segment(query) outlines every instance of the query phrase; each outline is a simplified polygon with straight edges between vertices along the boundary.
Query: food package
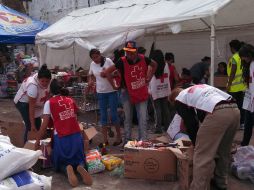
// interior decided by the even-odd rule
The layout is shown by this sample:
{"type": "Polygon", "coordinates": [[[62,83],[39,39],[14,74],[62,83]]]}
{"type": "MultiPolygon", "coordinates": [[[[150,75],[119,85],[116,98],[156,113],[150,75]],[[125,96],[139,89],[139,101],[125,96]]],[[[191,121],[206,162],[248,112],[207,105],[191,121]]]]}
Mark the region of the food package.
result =
{"type": "Polygon", "coordinates": [[[104,165],[101,161],[101,155],[98,150],[94,149],[95,150],[90,150],[86,155],[86,160],[88,171],[91,174],[93,174],[101,172],[105,170],[105,166],[104,165]]]}
{"type": "Polygon", "coordinates": [[[102,163],[105,165],[106,169],[110,171],[114,169],[119,166],[122,162],[122,159],[119,158],[111,155],[106,155],[102,156],[102,163]]]}

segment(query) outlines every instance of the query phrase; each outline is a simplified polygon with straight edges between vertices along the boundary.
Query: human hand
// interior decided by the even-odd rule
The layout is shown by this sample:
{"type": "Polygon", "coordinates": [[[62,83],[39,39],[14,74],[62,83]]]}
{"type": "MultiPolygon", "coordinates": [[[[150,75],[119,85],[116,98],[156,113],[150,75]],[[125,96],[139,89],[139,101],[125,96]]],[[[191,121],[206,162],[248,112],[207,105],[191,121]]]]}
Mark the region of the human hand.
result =
{"type": "Polygon", "coordinates": [[[38,139],[35,144],[35,150],[39,150],[40,148],[40,141],[38,139]]]}
{"type": "Polygon", "coordinates": [[[106,75],[105,68],[103,68],[100,74],[100,75],[102,78],[106,78],[106,75]]]}

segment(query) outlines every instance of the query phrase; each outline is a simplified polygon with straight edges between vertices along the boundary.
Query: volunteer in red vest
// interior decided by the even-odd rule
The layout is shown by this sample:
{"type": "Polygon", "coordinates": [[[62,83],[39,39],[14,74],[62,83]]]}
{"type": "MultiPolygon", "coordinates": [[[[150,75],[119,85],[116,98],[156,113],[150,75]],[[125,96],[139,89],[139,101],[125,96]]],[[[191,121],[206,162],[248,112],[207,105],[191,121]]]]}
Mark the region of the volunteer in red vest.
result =
{"type": "Polygon", "coordinates": [[[38,73],[31,76],[24,80],[15,97],[14,100],[16,107],[20,113],[25,124],[24,140],[24,144],[27,140],[28,131],[34,131],[39,130],[41,123],[41,118],[40,118],[43,112],[43,108],[44,104],[49,97],[49,86],[51,79],[51,72],[47,69],[47,65],[43,65],[40,69],[38,73]]]}
{"type": "Polygon", "coordinates": [[[78,180],[76,175],[74,169],[80,174],[85,184],[90,185],[92,184],[92,179],[91,177],[84,167],[86,166],[85,163],[84,145],[83,140],[78,122],[76,113],[78,109],[72,98],[68,97],[69,92],[64,86],[64,82],[58,82],[55,78],[51,83],[50,87],[50,91],[53,96],[45,104],[43,114],[43,120],[36,142],[36,147],[39,148],[40,141],[43,137],[46,131],[50,118],[52,118],[54,127],[53,148],[52,159],[53,165],[56,171],[61,171],[67,174],[70,185],[74,187],[78,185],[78,180]]]}
{"type": "Polygon", "coordinates": [[[179,88],[173,90],[169,100],[174,103],[177,112],[182,118],[186,127],[189,136],[195,146],[193,161],[193,180],[190,189],[193,190],[202,190],[209,189],[210,183],[218,189],[227,189],[227,184],[228,168],[230,161],[230,155],[232,143],[239,124],[240,116],[240,112],[231,95],[228,94],[214,87],[203,84],[195,85],[184,90],[179,88]],[[199,122],[201,123],[199,128],[199,122]]]}
{"type": "Polygon", "coordinates": [[[169,119],[168,97],[171,91],[170,84],[170,79],[169,81],[170,75],[168,65],[165,64],[163,52],[160,50],[154,50],[151,57],[154,61],[156,61],[158,65],[154,75],[151,80],[149,84],[149,91],[152,97],[155,110],[155,133],[160,134],[164,131],[166,131],[168,127],[170,122],[169,119]]]}
{"type": "Polygon", "coordinates": [[[112,72],[114,72],[117,68],[120,72],[122,77],[121,86],[121,99],[125,115],[124,125],[125,135],[125,143],[132,139],[131,136],[133,110],[134,105],[137,111],[138,119],[138,140],[146,140],[147,120],[147,101],[149,96],[148,91],[148,84],[152,77],[157,67],[157,63],[143,55],[137,53],[136,42],[132,41],[127,41],[124,48],[126,56],[120,58],[118,62],[113,66],[109,67],[106,71],[107,77],[110,78],[112,72]]]}

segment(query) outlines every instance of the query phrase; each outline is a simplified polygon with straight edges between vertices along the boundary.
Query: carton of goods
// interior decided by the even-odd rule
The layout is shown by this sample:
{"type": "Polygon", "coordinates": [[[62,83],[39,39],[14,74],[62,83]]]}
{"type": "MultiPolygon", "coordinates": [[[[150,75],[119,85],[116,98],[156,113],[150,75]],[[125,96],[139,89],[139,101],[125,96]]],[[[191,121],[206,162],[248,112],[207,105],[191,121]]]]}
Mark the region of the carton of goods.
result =
{"type": "Polygon", "coordinates": [[[178,147],[176,148],[168,148],[176,155],[177,159],[177,173],[180,186],[181,190],[188,190],[192,181],[193,175],[193,157],[194,149],[190,140],[182,138],[175,141],[178,145],[178,147]]]}
{"type": "MultiPolygon", "coordinates": [[[[148,179],[166,181],[176,181],[177,176],[176,175],[177,168],[176,161],[176,157],[173,152],[166,148],[163,143],[157,144],[150,142],[146,142],[142,141],[138,142],[133,141],[129,141],[124,148],[124,155],[125,171],[124,176],[130,178],[148,179]]],[[[168,146],[172,146],[169,143],[168,146]]]]}

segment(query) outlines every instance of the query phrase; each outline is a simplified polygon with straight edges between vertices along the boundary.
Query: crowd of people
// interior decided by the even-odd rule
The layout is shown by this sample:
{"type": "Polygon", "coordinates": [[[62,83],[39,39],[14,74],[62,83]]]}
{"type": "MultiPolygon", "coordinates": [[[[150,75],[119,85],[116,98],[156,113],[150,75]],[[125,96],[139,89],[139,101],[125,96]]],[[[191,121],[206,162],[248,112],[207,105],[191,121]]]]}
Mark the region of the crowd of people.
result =
{"type": "MultiPolygon", "coordinates": [[[[125,145],[129,140],[133,140],[132,130],[134,111],[135,107],[138,123],[138,140],[143,141],[147,140],[148,111],[150,102],[153,108],[155,117],[154,132],[160,134],[167,129],[171,121],[172,114],[177,113],[182,118],[187,134],[195,147],[194,156],[194,166],[193,181],[191,185],[192,190],[206,189],[211,183],[219,189],[227,189],[227,166],[230,160],[230,151],[234,136],[239,125],[244,125],[244,137],[241,145],[245,146],[249,144],[252,133],[254,107],[253,103],[254,91],[253,85],[254,49],[252,45],[244,44],[237,40],[231,40],[230,45],[232,56],[228,63],[220,62],[215,76],[228,76],[228,81],[225,92],[214,87],[207,85],[209,77],[210,57],[205,56],[199,63],[195,64],[189,69],[183,68],[180,76],[174,64],[175,60],[173,53],[163,53],[159,48],[152,51],[148,59],[145,55],[145,49],[137,46],[136,41],[127,41],[122,51],[114,51],[115,58],[111,59],[103,56],[98,49],[89,50],[92,61],[90,65],[88,87],[96,87],[100,113],[100,122],[102,130],[104,145],[109,145],[107,134],[110,126],[114,126],[117,134],[114,146],[125,145]],[[122,137],[117,110],[120,101],[125,115],[124,124],[124,140],[122,137]]],[[[24,80],[14,100],[15,104],[25,123],[25,129],[24,142],[26,142],[28,131],[39,131],[37,137],[37,147],[44,134],[49,123],[53,123],[54,128],[53,143],[53,164],[56,169],[67,174],[71,186],[77,186],[77,180],[74,170],[81,174],[84,184],[92,185],[92,179],[86,170],[83,142],[77,120],[77,107],[74,100],[68,96],[68,91],[65,87],[63,82],[55,79],[51,80],[51,73],[44,64],[37,74],[31,76],[24,80]]]]}

